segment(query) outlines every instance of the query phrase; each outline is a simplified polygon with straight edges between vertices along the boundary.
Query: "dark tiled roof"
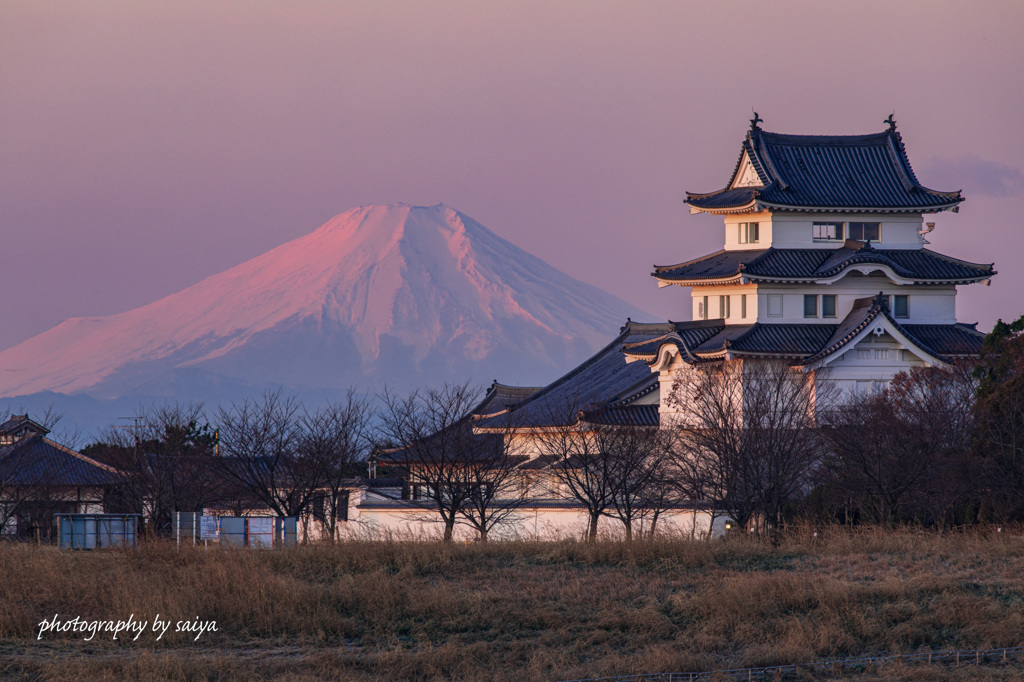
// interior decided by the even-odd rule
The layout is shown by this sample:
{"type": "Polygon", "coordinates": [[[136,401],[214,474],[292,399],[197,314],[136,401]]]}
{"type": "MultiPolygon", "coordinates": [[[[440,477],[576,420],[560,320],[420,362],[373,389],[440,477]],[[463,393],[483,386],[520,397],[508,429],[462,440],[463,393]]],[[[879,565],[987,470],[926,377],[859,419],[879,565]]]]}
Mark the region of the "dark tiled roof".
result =
{"type": "MultiPolygon", "coordinates": [[[[867,297],[855,300],[850,312],[839,325],[832,325],[833,333],[817,351],[802,360],[802,364],[809,364],[825,357],[839,350],[851,342],[879,315],[884,314],[888,317],[886,299],[880,295],[876,297],[867,297]]],[[[895,321],[889,318],[894,325],[899,326],[895,321]]]]}
{"type": "Polygon", "coordinates": [[[721,320],[676,323],[677,333],[664,335],[644,343],[623,347],[623,353],[652,361],[661,347],[667,343],[676,345],[681,351],[706,356],[726,352],[772,354],[792,356],[803,356],[817,351],[829,339],[837,325],[815,323],[805,324],[776,324],[724,325],[721,320]],[[685,350],[680,343],[680,338],[687,340],[685,350]]]}
{"type": "Polygon", "coordinates": [[[900,135],[894,128],[878,134],[845,136],[821,136],[789,135],[765,132],[754,126],[747,134],[742,146],[741,161],[744,154],[750,158],[764,187],[727,189],[705,194],[688,194],[687,203],[701,210],[717,211],[740,210],[753,205],[767,209],[907,212],[930,212],[954,207],[963,200],[959,192],[942,192],[929,189],[919,183],[911,167],[900,135]]]}
{"type": "Polygon", "coordinates": [[[867,244],[850,240],[844,246],[834,249],[769,249],[753,251],[720,251],[696,260],[670,266],[657,266],[653,275],[660,280],[672,282],[683,282],[737,278],[744,276],[754,280],[761,278],[799,280],[815,280],[835,277],[851,266],[862,264],[877,264],[887,266],[899,277],[920,282],[966,282],[986,279],[996,274],[991,264],[974,264],[937,253],[928,249],[876,249],[867,244]]]}
{"type": "Polygon", "coordinates": [[[858,298],[849,314],[838,324],[806,323],[758,323],[747,325],[723,325],[719,319],[715,324],[688,322],[674,323],[680,331],[693,331],[693,325],[704,325],[696,328],[708,335],[700,342],[682,347],[679,334],[672,333],[659,336],[646,342],[624,347],[623,353],[653,363],[661,347],[667,344],[675,345],[687,361],[712,361],[727,353],[769,355],[800,359],[799,364],[807,365],[831,355],[850,343],[876,318],[881,315],[912,344],[943,362],[955,357],[978,356],[985,335],[965,324],[939,325],[901,324],[890,316],[886,296],[858,298]]]}
{"type": "Polygon", "coordinates": [[[725,350],[742,353],[762,353],[801,356],[814,352],[822,346],[832,334],[837,325],[819,324],[769,324],[758,323],[751,325],[732,325],[724,329],[722,334],[713,337],[696,349],[696,353],[711,353],[725,350]]]}
{"type": "Polygon", "coordinates": [[[930,349],[940,356],[954,357],[975,356],[979,355],[985,335],[970,326],[958,323],[953,325],[918,325],[910,324],[902,325],[908,336],[926,348],[930,349]]]}
{"type": "Polygon", "coordinates": [[[39,435],[34,435],[7,446],[0,447],[0,477],[12,485],[91,486],[102,486],[116,483],[118,479],[116,470],[39,435]]]}
{"type": "Polygon", "coordinates": [[[689,321],[670,323],[671,332],[641,341],[623,344],[622,351],[629,356],[644,358],[653,358],[664,343],[685,344],[686,349],[692,350],[722,331],[725,326],[721,319],[713,320],[689,321]]]}
{"type": "Polygon", "coordinates": [[[613,341],[593,356],[567,374],[526,399],[510,412],[473,422],[476,428],[535,427],[572,424],[577,421],[580,409],[598,407],[634,394],[658,380],[645,363],[627,363],[621,349],[624,344],[640,343],[663,335],[673,330],[672,323],[646,324],[629,322],[613,341]]]}
{"type": "Polygon", "coordinates": [[[883,296],[859,298],[848,315],[839,325],[832,327],[836,330],[817,352],[803,359],[802,364],[810,364],[836,352],[852,342],[878,317],[884,317],[892,326],[920,349],[945,362],[956,357],[970,357],[979,355],[985,335],[968,325],[960,324],[945,325],[901,324],[889,314],[887,299],[883,296]]]}
{"type": "Polygon", "coordinates": [[[560,455],[541,455],[529,460],[520,466],[519,468],[523,470],[538,470],[547,468],[554,464],[560,459],[560,455]]]}
{"type": "Polygon", "coordinates": [[[525,387],[504,385],[494,380],[481,403],[473,410],[472,414],[478,416],[492,415],[513,407],[544,387],[525,387]]]}
{"type": "Polygon", "coordinates": [[[503,435],[495,433],[473,433],[473,422],[467,419],[463,419],[446,430],[432,435],[413,447],[397,449],[380,453],[377,460],[381,466],[403,466],[421,464],[448,464],[456,458],[460,461],[473,462],[499,461],[506,455],[503,446],[503,435]]]}
{"type": "Polygon", "coordinates": [[[610,406],[596,411],[588,412],[584,415],[585,421],[594,424],[618,426],[659,426],[659,405],[624,405],[622,406],[610,406]]]}

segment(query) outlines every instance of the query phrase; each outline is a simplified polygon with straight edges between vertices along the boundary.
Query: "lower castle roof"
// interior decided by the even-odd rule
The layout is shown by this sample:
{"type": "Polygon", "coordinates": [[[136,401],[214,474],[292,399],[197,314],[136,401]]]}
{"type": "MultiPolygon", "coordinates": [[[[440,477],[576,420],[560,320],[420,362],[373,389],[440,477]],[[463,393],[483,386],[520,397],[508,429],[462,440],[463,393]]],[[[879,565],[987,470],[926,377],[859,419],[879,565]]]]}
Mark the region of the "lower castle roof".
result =
{"type": "Polygon", "coordinates": [[[850,267],[862,264],[874,264],[886,266],[900,277],[918,282],[966,283],[987,279],[996,274],[992,264],[976,264],[946,256],[927,249],[876,249],[869,244],[849,239],[843,246],[835,249],[802,248],[798,249],[722,250],[694,260],[674,265],[656,267],[653,276],[664,282],[678,284],[730,281],[745,277],[752,280],[813,281],[835,277],[850,267]]]}
{"type": "Polygon", "coordinates": [[[674,323],[674,329],[658,337],[640,342],[623,344],[622,352],[628,357],[653,363],[664,345],[673,345],[688,362],[717,359],[728,353],[736,355],[769,355],[791,358],[805,365],[823,359],[847,345],[877,317],[883,316],[892,328],[921,350],[942,361],[979,355],[984,336],[972,326],[963,324],[901,324],[890,315],[884,295],[859,299],[847,317],[838,324],[804,323],[758,323],[747,325],[725,325],[722,320],[674,323]]]}

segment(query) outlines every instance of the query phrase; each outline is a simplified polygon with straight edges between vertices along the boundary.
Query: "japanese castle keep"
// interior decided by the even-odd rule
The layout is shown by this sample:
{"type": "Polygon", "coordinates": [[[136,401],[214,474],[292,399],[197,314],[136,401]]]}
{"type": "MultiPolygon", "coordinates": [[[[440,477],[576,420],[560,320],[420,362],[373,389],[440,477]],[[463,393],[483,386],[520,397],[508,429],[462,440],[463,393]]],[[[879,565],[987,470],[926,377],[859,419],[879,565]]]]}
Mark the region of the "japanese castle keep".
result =
{"type": "Polygon", "coordinates": [[[763,132],[755,114],[731,178],[723,189],[705,194],[687,193],[691,213],[704,212],[723,216],[725,231],[723,250],[674,265],[656,266],[654,275],[660,286],[692,286],[692,322],[674,323],[664,335],[623,345],[628,361],[645,361],[667,384],[683,366],[704,360],[782,357],[804,372],[827,366],[829,379],[853,395],[881,388],[899,371],[922,365],[944,365],[958,358],[978,355],[984,335],[972,326],[956,322],[956,286],[987,281],[995,274],[992,264],[973,264],[928,250],[926,236],[934,226],[924,216],[943,211],[957,212],[961,192],[935,191],[919,184],[891,116],[884,133],[850,136],[807,136],[763,132]]]}
{"type": "Polygon", "coordinates": [[[940,366],[979,354],[984,334],[956,320],[956,286],[986,282],[996,274],[992,264],[973,264],[928,249],[926,237],[933,227],[924,216],[944,211],[956,212],[963,199],[959,191],[936,191],[919,184],[892,116],[885,131],[867,135],[835,136],[788,135],[763,131],[756,114],[741,146],[738,162],[723,190],[687,196],[690,211],[721,215],[724,222],[724,247],[717,252],[676,264],[654,267],[658,287],[691,286],[692,321],[645,324],[628,321],[616,339],[584,363],[546,387],[498,400],[513,388],[495,383],[485,404],[502,406],[478,415],[477,430],[483,431],[507,409],[527,412],[526,423],[540,426],[555,403],[573,400],[596,409],[585,417],[623,424],[652,425],[664,422],[675,410],[667,399],[678,377],[692,367],[718,360],[779,358],[801,373],[828,367],[828,379],[852,396],[881,389],[899,372],[918,366],[940,366]]]}
{"type": "MultiPolygon", "coordinates": [[[[494,384],[469,418],[474,435],[494,438],[513,426],[524,458],[521,471],[539,476],[559,463],[538,446],[545,432],[567,427],[584,435],[602,425],[664,426],[687,423],[686,385],[701,371],[730,367],[744,383],[749,372],[768,364],[810,379],[815,403],[825,387],[832,394],[854,396],[882,390],[897,373],[916,367],[944,366],[979,354],[985,334],[955,319],[957,286],[987,282],[995,273],[993,265],[966,262],[928,249],[927,236],[934,226],[925,217],[943,211],[955,212],[963,199],[959,191],[930,190],[917,180],[892,117],[883,133],[845,136],[807,136],[765,132],[756,113],[730,178],[722,190],[686,196],[690,211],[720,215],[724,223],[723,249],[692,260],[654,267],[658,287],[690,287],[692,321],[647,323],[627,321],[616,338],[590,358],[546,387],[528,388],[494,384]]],[[[537,536],[574,532],[581,519],[579,507],[562,494],[531,500],[520,510],[537,536]]],[[[665,528],[684,533],[720,532],[721,519],[693,500],[664,517],[665,528]]],[[[365,513],[396,503],[366,501],[365,513]]]]}

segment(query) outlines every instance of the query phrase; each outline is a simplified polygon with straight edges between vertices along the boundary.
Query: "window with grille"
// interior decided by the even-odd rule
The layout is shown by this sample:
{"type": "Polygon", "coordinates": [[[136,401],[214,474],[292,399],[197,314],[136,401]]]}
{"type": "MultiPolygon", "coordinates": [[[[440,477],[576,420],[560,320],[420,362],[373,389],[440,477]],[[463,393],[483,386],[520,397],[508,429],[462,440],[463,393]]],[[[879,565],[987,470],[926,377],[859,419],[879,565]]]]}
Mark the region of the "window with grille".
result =
{"type": "Polygon", "coordinates": [[[893,313],[896,318],[909,318],[909,295],[894,295],[893,300],[893,313]]]}
{"type": "Polygon", "coordinates": [[[823,318],[837,318],[837,299],[836,295],[822,295],[821,300],[821,313],[823,318]]]}
{"type": "Polygon", "coordinates": [[[876,222],[852,222],[848,224],[848,235],[850,239],[861,241],[880,241],[880,223],[876,222]]]}
{"type": "Polygon", "coordinates": [[[804,318],[814,318],[818,317],[818,295],[804,295],[804,318]]]}

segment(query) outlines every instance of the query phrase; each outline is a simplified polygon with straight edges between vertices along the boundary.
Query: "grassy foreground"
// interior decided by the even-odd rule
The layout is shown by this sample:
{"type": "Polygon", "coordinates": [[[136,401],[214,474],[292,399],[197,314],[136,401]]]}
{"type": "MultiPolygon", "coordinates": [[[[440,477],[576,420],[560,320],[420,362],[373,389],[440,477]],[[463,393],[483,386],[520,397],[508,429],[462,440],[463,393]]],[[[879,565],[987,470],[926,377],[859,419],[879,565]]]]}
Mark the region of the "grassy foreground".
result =
{"type": "MultiPolygon", "coordinates": [[[[423,543],[359,542],[276,551],[175,550],[172,544],[152,544],[128,551],[67,552],[48,547],[0,543],[0,676],[50,680],[171,678],[176,679],[545,680],[792,663],[870,653],[1015,646],[1024,642],[1024,530],[999,533],[983,531],[941,535],[908,531],[797,532],[776,546],[746,540],[585,545],[573,543],[504,543],[446,546],[423,543]],[[46,633],[38,640],[39,623],[58,614],[61,620],[162,619],[216,621],[217,631],[194,635],[171,630],[158,642],[148,629],[135,641],[113,641],[109,632],[83,643],[81,633],[46,633]]],[[[980,668],[883,667],[873,675],[880,679],[1017,679],[1024,669],[1021,663],[980,668]]]]}

